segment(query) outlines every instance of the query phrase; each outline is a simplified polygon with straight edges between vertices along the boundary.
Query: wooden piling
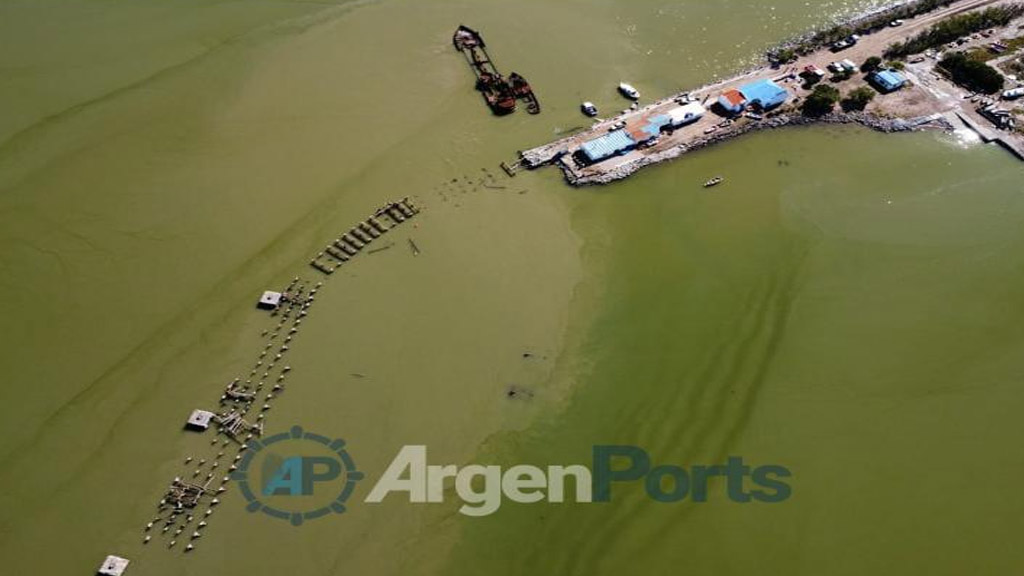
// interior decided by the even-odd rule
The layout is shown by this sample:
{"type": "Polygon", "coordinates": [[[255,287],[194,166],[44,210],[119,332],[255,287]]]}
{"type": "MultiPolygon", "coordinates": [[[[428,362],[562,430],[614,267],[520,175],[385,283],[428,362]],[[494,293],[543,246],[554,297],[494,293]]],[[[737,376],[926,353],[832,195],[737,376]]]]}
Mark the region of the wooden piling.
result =
{"type": "Polygon", "coordinates": [[[373,238],[377,238],[380,237],[381,233],[369,225],[365,222],[361,222],[358,226],[359,229],[373,238]]]}

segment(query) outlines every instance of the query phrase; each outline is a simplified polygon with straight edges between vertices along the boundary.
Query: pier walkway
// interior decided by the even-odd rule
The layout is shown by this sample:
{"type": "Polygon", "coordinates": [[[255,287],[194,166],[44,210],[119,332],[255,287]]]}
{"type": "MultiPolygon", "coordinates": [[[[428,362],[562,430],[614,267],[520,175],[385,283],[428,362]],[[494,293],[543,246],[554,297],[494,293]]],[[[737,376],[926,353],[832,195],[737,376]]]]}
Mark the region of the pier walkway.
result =
{"type": "MultiPolygon", "coordinates": [[[[825,47],[777,69],[767,65],[703,87],[671,96],[606,119],[597,119],[590,129],[519,153],[522,167],[533,168],[553,164],[561,168],[570,184],[578,185],[607,183],[628,176],[643,166],[663,161],[756,129],[809,122],[793,118],[799,115],[797,107],[812,91],[798,74],[809,66],[825,69],[831,62],[847,59],[859,65],[869,57],[882,55],[886,47],[922,32],[938,21],[961,12],[1003,3],[1007,0],[963,0],[907,21],[902,26],[885,28],[864,36],[854,45],[837,53],[825,47]],[[666,113],[684,102],[703,102],[708,110],[699,120],[661,135],[653,145],[636,147],[623,153],[595,163],[580,162],[575,156],[583,144],[624,126],[628,130],[643,124],[647,118],[666,113]],[[761,80],[771,80],[786,90],[789,98],[786,104],[766,114],[729,115],[712,105],[722,93],[761,80]]],[[[877,127],[859,117],[857,121],[888,131],[913,129],[906,120],[901,123],[893,118],[914,119],[935,118],[960,106],[955,98],[938,98],[924,86],[914,83],[897,92],[877,95],[868,111],[879,120],[877,127]]],[[[834,85],[842,90],[861,84],[859,71],[853,78],[834,85]]],[[[918,129],[948,124],[922,121],[918,129]]],[[[1014,143],[1017,148],[1024,147],[1024,143],[1014,143]]]]}

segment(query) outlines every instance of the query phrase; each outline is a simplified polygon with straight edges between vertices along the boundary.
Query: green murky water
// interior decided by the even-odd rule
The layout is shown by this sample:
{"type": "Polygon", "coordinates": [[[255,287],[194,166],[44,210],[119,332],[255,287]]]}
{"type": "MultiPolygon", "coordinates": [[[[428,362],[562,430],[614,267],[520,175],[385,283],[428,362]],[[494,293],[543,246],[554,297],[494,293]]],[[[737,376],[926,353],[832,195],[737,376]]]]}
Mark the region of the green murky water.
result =
{"type": "Polygon", "coordinates": [[[0,295],[3,314],[0,461],[0,556],[12,572],[89,572],[109,552],[132,558],[130,573],[604,574],[639,570],[816,574],[1009,573],[1024,563],[1012,541],[1024,503],[1013,482],[1024,470],[1018,453],[1024,264],[1020,163],[995,148],[961,146],[953,137],[929,134],[885,136],[856,129],[803,129],[761,134],[651,169],[605,189],[572,190],[551,169],[484,186],[501,160],[585,122],[575,108],[585,98],[607,111],[623,105],[612,88],[627,79],[648,96],[699,84],[744,65],[760,47],[857,6],[806,2],[382,2],[9,2],[0,7],[0,295]],[[362,258],[328,279],[289,357],[294,378],[268,418],[268,427],[302,426],[348,439],[353,455],[372,480],[404,443],[426,444],[437,463],[586,463],[593,443],[637,443],[659,463],[714,463],[730,455],[790,467],[794,496],[782,504],[657,504],[627,485],[606,505],[507,505],[488,519],[462,518],[453,505],[413,506],[392,500],[298,528],[244,512],[242,499],[230,491],[193,554],[169,551],[159,537],[144,547],[141,534],[167,481],[184,471],[183,456],[209,450],[205,437],[179,431],[187,412],[214,403],[225,382],[249,369],[271,320],[250,307],[259,291],[314,273],[304,262],[386,198],[415,195],[425,213],[395,235],[393,248],[362,258]],[[448,41],[459,22],[482,29],[500,69],[526,74],[539,93],[545,113],[493,119],[470,88],[469,72],[448,41]],[[709,192],[698,184],[716,173],[727,183],[709,192]],[[530,390],[532,398],[507,398],[510,385],[530,390]],[[404,240],[412,237],[423,252],[413,257],[404,240]]]}

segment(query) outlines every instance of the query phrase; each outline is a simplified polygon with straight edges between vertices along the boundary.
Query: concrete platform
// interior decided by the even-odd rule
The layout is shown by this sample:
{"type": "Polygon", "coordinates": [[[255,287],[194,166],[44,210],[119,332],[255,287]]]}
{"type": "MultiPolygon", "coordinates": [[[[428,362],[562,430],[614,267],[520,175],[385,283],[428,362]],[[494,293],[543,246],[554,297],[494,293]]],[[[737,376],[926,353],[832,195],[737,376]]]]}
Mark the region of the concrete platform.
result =
{"type": "Polygon", "coordinates": [[[113,555],[108,555],[96,573],[103,576],[121,576],[131,561],[121,557],[113,555]]]}

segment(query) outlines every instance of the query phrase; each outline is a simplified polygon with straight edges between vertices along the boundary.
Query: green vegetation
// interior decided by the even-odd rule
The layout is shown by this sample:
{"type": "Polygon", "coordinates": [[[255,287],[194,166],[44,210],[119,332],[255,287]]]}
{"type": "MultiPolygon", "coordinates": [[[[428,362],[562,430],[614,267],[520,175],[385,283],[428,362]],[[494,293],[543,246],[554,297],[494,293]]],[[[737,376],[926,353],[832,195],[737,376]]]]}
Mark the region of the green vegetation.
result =
{"type": "Polygon", "coordinates": [[[812,37],[811,42],[819,46],[833,43],[848,37],[852,34],[864,34],[885,28],[892,21],[896,19],[909,19],[952,4],[954,0],[920,0],[916,2],[911,2],[871,16],[849,25],[838,26],[819,32],[812,37]]]}
{"type": "Polygon", "coordinates": [[[956,0],[916,0],[867,17],[851,24],[835,26],[818,32],[811,37],[800,42],[791,48],[798,55],[806,55],[821,47],[846,38],[853,34],[865,34],[885,28],[892,21],[896,19],[909,19],[952,4],[956,0]]]}
{"type": "Polygon", "coordinates": [[[985,63],[970,59],[965,53],[957,52],[947,56],[940,61],[939,67],[950,75],[953,81],[969,89],[982,93],[991,94],[1002,90],[1004,83],[1004,78],[998,71],[985,63]]]}
{"type": "Polygon", "coordinates": [[[796,60],[798,56],[795,49],[787,47],[779,50],[774,55],[774,60],[781,64],[787,64],[796,60]]]}
{"type": "Polygon", "coordinates": [[[864,61],[860,68],[863,73],[872,72],[878,69],[882,62],[882,58],[875,56],[871,56],[864,61]]]}
{"type": "Polygon", "coordinates": [[[875,98],[875,91],[865,86],[861,86],[851,91],[842,101],[842,106],[844,110],[851,111],[855,110],[857,111],[864,110],[867,105],[875,98]]]}
{"type": "Polygon", "coordinates": [[[1019,77],[1024,77],[1024,59],[1017,59],[1010,62],[1003,64],[1007,73],[1016,75],[1019,77]]]}
{"type": "Polygon", "coordinates": [[[934,25],[927,30],[903,42],[892,45],[884,52],[887,59],[900,58],[923,52],[929,49],[939,47],[958,39],[989,28],[1004,26],[1014,19],[1024,14],[1024,4],[1017,3],[1004,6],[991,7],[980,11],[953,16],[934,25]]]}
{"type": "Polygon", "coordinates": [[[833,73],[830,79],[833,83],[838,83],[850,79],[855,74],[851,71],[847,70],[843,70],[838,72],[833,73]]]}
{"type": "Polygon", "coordinates": [[[839,90],[832,86],[826,85],[817,85],[804,102],[802,106],[802,111],[804,115],[815,117],[822,116],[831,112],[836,102],[840,101],[840,94],[839,90]]]}
{"type": "Polygon", "coordinates": [[[901,71],[905,69],[905,65],[902,61],[896,60],[887,62],[887,68],[896,70],[901,71]]]}
{"type": "Polygon", "coordinates": [[[1005,52],[999,53],[987,47],[981,47],[970,50],[967,54],[969,58],[979,61],[984,62],[994,59],[1006,54],[1015,52],[1024,47],[1024,35],[1002,42],[1007,48],[1005,52]]]}
{"type": "Polygon", "coordinates": [[[980,62],[986,62],[996,57],[997,55],[991,51],[985,48],[974,48],[965,53],[969,59],[980,62]]]}

